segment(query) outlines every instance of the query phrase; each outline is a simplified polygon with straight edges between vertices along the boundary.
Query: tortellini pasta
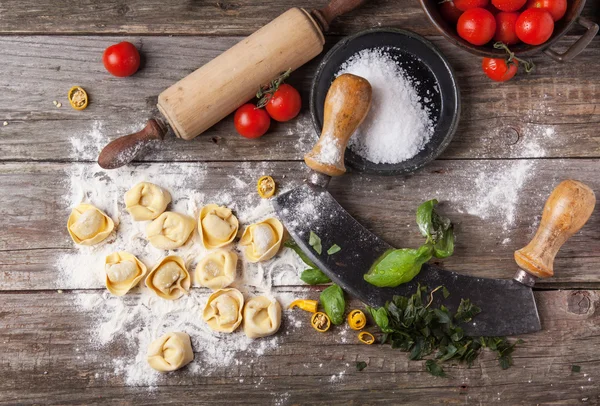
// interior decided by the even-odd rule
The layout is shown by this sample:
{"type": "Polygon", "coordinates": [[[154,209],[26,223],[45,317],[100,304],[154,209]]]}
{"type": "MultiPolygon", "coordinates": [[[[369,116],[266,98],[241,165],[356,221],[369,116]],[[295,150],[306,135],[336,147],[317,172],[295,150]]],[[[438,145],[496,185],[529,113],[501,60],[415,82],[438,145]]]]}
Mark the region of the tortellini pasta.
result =
{"type": "Polygon", "coordinates": [[[275,218],[269,218],[261,222],[250,225],[245,230],[240,241],[241,245],[246,247],[245,252],[246,259],[253,263],[267,260],[275,256],[281,247],[284,231],[283,226],[279,220],[275,218]]]}
{"type": "Polygon", "coordinates": [[[152,220],[156,218],[165,211],[166,207],[171,201],[171,196],[169,192],[162,188],[154,184],[147,182],[140,182],[125,193],[125,200],[126,208],[135,221],[152,220]]]}
{"type": "Polygon", "coordinates": [[[147,238],[153,246],[160,249],[171,250],[181,247],[189,238],[195,227],[195,220],[189,216],[169,211],[162,214],[148,225],[146,229],[147,238]]]}
{"type": "Polygon", "coordinates": [[[281,306],[276,300],[272,300],[264,296],[259,296],[250,299],[246,304],[243,311],[244,328],[244,333],[250,338],[254,339],[271,335],[277,332],[281,323],[281,306]]]}
{"type": "Polygon", "coordinates": [[[183,295],[188,293],[191,283],[191,278],[186,268],[185,263],[181,257],[172,255],[174,256],[167,256],[152,269],[146,278],[145,282],[147,287],[153,291],[159,296],[168,300],[173,300],[177,299],[183,295]]]}
{"type": "Polygon", "coordinates": [[[125,295],[129,290],[138,284],[140,280],[144,277],[147,271],[146,266],[133,255],[127,252],[122,251],[113,253],[106,257],[105,264],[105,284],[110,293],[117,296],[125,295]]]}
{"type": "Polygon", "coordinates": [[[102,241],[108,237],[114,228],[114,222],[109,216],[94,206],[89,204],[80,204],[73,209],[68,219],[67,227],[70,235],[75,243],[83,245],[94,245],[102,241]]]}
{"type": "Polygon", "coordinates": [[[230,288],[219,290],[210,295],[206,306],[203,312],[203,318],[211,329],[215,331],[229,333],[233,332],[242,323],[242,312],[244,304],[244,298],[241,292],[236,289],[230,288]]]}
{"type": "Polygon", "coordinates": [[[194,358],[194,356],[189,335],[182,332],[171,332],[164,335],[150,344],[148,348],[147,357],[147,361],[152,368],[160,372],[167,372],[179,369],[190,363],[194,358]]]}
{"type": "Polygon", "coordinates": [[[209,254],[198,263],[195,272],[195,277],[196,283],[214,290],[222,289],[230,285],[235,280],[237,263],[238,259],[237,255],[233,252],[223,250],[219,250],[209,254]]]}
{"type": "Polygon", "coordinates": [[[203,244],[208,249],[212,249],[222,247],[232,242],[237,234],[239,226],[238,220],[229,208],[216,205],[217,204],[208,204],[202,208],[199,218],[198,227],[203,244]]]}

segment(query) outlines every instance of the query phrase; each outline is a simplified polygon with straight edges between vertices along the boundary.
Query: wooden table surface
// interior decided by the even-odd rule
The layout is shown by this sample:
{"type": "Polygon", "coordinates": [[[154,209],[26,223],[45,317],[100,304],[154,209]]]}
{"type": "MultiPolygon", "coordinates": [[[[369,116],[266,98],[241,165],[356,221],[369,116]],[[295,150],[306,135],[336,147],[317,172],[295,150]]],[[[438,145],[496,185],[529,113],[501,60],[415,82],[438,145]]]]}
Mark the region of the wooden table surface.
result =
{"type": "MultiPolygon", "coordinates": [[[[288,2],[283,0],[188,1],[124,0],[94,1],[0,1],[0,121],[9,123],[0,127],[0,402],[8,404],[180,403],[324,404],[600,404],[600,213],[597,208],[587,225],[564,246],[555,262],[556,277],[539,283],[535,293],[544,330],[526,336],[514,355],[515,367],[502,371],[493,356],[487,352],[471,367],[449,366],[449,378],[434,378],[424,371],[422,362],[408,362],[406,355],[386,347],[339,342],[335,334],[316,335],[284,324],[280,347],[252,361],[252,368],[223,368],[208,376],[190,376],[183,371],[151,390],[143,386],[128,386],[106,363],[115,354],[90,346],[87,327],[96,316],[72,306],[74,294],[102,295],[103,286],[84,291],[81,286],[61,286],[56,269],[56,256],[75,250],[65,228],[68,206],[63,197],[69,171],[74,165],[93,167],[99,146],[139,125],[153,114],[158,93],[295,4],[312,9],[325,1],[288,2]],[[106,46],[123,40],[134,42],[144,55],[143,68],[126,81],[108,75],[99,60],[106,46]],[[74,83],[89,89],[93,101],[85,112],[73,111],[63,96],[74,83]],[[86,147],[73,152],[72,135],[89,133],[96,127],[99,139],[81,141],[86,147]],[[354,366],[357,360],[367,361],[368,367],[359,373],[354,366]],[[331,376],[343,372],[343,378],[331,383],[331,376]],[[571,372],[571,365],[581,365],[581,373],[571,372]],[[62,100],[63,108],[56,108],[51,101],[62,100]]],[[[456,255],[443,262],[445,268],[483,277],[510,278],[516,267],[511,254],[532,238],[546,197],[560,180],[575,177],[600,193],[600,36],[571,63],[558,64],[540,55],[534,58],[538,70],[503,84],[491,83],[480,70],[481,60],[447,43],[427,21],[416,0],[374,0],[335,23],[327,40],[328,48],[344,35],[373,27],[398,27],[427,36],[448,57],[460,84],[463,107],[459,128],[450,146],[437,161],[409,177],[383,177],[352,173],[331,183],[331,192],[352,215],[394,246],[419,246],[413,211],[421,201],[435,197],[444,202],[444,212],[457,223],[456,255]]],[[[203,162],[209,180],[219,189],[232,186],[227,174],[260,167],[267,173],[287,173],[286,186],[299,182],[307,174],[301,159],[314,140],[306,102],[300,117],[291,123],[276,124],[268,135],[258,140],[245,140],[234,132],[231,116],[191,142],[172,138],[140,159],[148,163],[164,162],[175,177],[188,162],[203,162]]],[[[320,56],[293,74],[290,82],[301,90],[304,102],[320,56]]],[[[598,22],[600,7],[590,0],[582,14],[598,22]]],[[[576,28],[556,46],[565,49],[582,31],[576,28]]],[[[319,289],[290,287],[316,298],[319,289]]],[[[242,198],[248,190],[231,190],[242,198]]],[[[253,357],[241,355],[242,365],[253,357]]]]}

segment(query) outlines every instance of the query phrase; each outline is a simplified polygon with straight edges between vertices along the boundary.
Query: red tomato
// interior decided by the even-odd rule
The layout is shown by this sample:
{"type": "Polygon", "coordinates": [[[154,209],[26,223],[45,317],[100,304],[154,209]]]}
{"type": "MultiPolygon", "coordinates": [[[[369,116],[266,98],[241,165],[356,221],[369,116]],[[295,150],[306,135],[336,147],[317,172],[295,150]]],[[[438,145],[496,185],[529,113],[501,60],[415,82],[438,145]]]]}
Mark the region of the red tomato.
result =
{"type": "Polygon", "coordinates": [[[484,45],[492,39],[496,30],[496,21],[491,12],[482,8],[476,8],[465,11],[461,16],[457,24],[457,31],[460,37],[475,45],[484,45]]]}
{"type": "Polygon", "coordinates": [[[124,41],[120,43],[110,46],[103,52],[103,63],[108,72],[115,76],[122,77],[130,76],[136,72],[140,65],[140,56],[136,47],[129,42],[124,41]]]}
{"type": "Polygon", "coordinates": [[[499,41],[507,45],[511,45],[519,43],[520,41],[516,34],[515,28],[517,20],[519,16],[519,12],[501,12],[495,15],[496,23],[496,31],[494,37],[494,41],[499,41]]]}
{"type": "Polygon", "coordinates": [[[489,1],[490,0],[454,0],[454,4],[459,10],[464,11],[474,8],[483,8],[487,6],[489,1]]]}
{"type": "Polygon", "coordinates": [[[247,138],[257,138],[265,134],[269,128],[270,124],[270,118],[266,111],[257,107],[251,103],[247,103],[238,108],[234,116],[234,126],[239,134],[247,138]]]}
{"type": "Polygon", "coordinates": [[[554,27],[554,22],[550,13],[547,11],[536,8],[530,8],[532,9],[527,9],[521,13],[517,20],[515,30],[519,39],[525,43],[531,45],[539,45],[547,41],[552,35],[554,27]]]}
{"type": "Polygon", "coordinates": [[[301,97],[298,91],[290,85],[286,84],[281,84],[269,100],[265,107],[269,115],[275,120],[281,122],[289,121],[299,114],[301,107],[301,97]]]}
{"type": "Polygon", "coordinates": [[[561,19],[564,15],[566,11],[567,7],[567,0],[529,0],[527,3],[527,8],[537,8],[548,11],[552,17],[555,22],[561,19]]]}
{"type": "Polygon", "coordinates": [[[456,7],[453,1],[445,1],[440,4],[439,12],[444,20],[452,24],[456,24],[460,16],[463,12],[456,7]]]}
{"type": "Polygon", "coordinates": [[[502,11],[510,12],[519,10],[520,9],[524,6],[527,1],[528,0],[491,0],[492,4],[498,9],[502,11]]]}
{"type": "Polygon", "coordinates": [[[517,72],[518,68],[518,62],[515,60],[509,65],[505,59],[491,58],[483,58],[482,64],[482,68],[485,74],[491,79],[495,81],[502,82],[507,81],[514,77],[517,72]]]}

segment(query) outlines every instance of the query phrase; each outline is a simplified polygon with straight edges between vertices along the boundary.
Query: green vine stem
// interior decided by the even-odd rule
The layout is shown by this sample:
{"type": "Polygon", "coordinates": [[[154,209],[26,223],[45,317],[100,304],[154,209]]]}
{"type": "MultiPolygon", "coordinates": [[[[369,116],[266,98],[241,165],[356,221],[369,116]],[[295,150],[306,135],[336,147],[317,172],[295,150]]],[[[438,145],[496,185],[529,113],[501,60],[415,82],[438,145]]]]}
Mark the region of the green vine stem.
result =
{"type": "Polygon", "coordinates": [[[513,64],[515,60],[522,63],[525,69],[526,73],[529,73],[533,71],[535,67],[535,65],[532,61],[523,59],[516,57],[514,53],[509,49],[507,45],[501,42],[497,42],[492,46],[496,49],[500,49],[506,51],[508,55],[507,61],[507,65],[513,64]]]}
{"type": "Polygon", "coordinates": [[[280,85],[290,76],[292,70],[291,68],[286,71],[282,73],[278,77],[271,81],[268,85],[260,87],[256,95],[259,100],[257,104],[257,108],[263,108],[269,101],[280,85]]]}

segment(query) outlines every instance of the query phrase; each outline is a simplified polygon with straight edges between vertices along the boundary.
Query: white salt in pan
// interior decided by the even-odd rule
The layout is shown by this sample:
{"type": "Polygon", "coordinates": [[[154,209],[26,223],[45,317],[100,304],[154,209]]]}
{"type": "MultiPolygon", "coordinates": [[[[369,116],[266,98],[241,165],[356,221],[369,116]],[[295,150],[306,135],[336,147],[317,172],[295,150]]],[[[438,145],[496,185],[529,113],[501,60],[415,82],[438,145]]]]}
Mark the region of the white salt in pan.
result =
{"type": "Polygon", "coordinates": [[[410,159],[419,153],[430,139],[434,131],[434,124],[429,115],[429,111],[415,89],[415,83],[387,52],[385,48],[375,48],[359,51],[342,64],[337,74],[350,73],[367,79],[372,87],[372,104],[369,112],[364,121],[349,141],[349,146],[351,150],[366,159],[374,163],[397,163],[410,159]]]}

